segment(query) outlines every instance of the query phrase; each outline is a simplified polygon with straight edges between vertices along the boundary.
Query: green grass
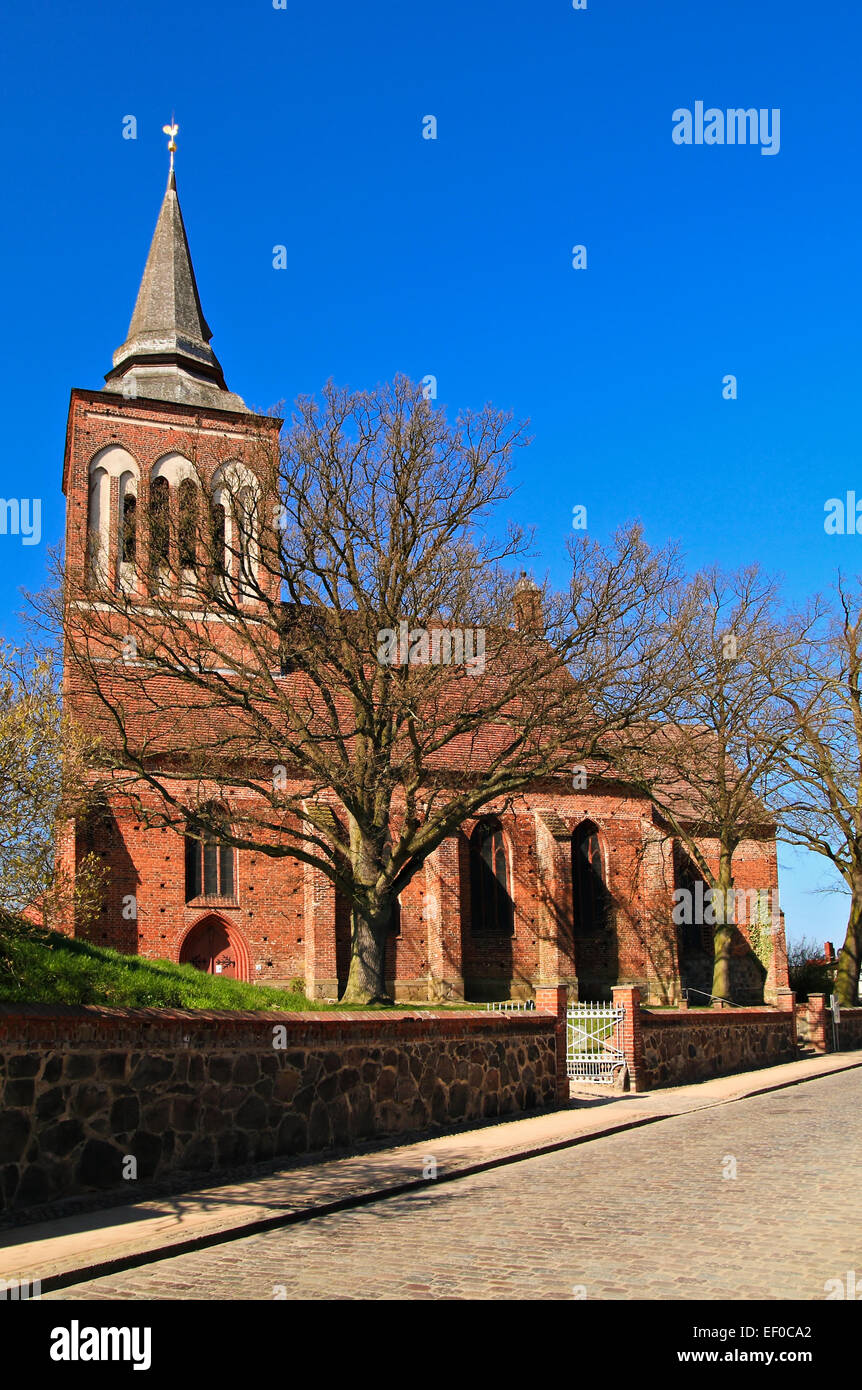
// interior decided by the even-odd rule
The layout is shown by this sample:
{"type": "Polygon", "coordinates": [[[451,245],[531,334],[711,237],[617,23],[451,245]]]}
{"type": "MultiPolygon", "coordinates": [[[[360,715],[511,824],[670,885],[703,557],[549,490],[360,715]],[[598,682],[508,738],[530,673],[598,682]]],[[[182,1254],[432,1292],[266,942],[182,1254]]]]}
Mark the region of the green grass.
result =
{"type": "Polygon", "coordinates": [[[329,1007],[300,994],[205,974],[191,965],[180,965],[165,960],[140,958],[34,927],[16,917],[0,916],[0,1003],[91,1005],[114,1007],[174,1007],[192,1009],[297,1011],[329,1007]]]}
{"type": "Polygon", "coordinates": [[[304,994],[205,974],[191,965],[127,955],[120,951],[38,928],[8,913],[0,912],[0,1003],[88,1005],[134,1008],[154,1007],[210,1010],[291,1011],[346,1009],[412,1012],[424,1010],[456,1011],[483,1009],[484,1005],[468,1002],[397,1002],[393,1005],[355,1005],[309,1000],[304,994]]]}

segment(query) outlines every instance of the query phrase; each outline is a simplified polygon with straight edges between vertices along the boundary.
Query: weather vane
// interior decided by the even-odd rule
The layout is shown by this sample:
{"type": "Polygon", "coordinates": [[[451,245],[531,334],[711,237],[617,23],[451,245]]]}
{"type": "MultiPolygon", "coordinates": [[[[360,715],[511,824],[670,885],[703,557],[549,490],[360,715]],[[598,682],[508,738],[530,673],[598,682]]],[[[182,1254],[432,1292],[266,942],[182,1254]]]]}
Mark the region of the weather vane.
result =
{"type": "Polygon", "coordinates": [[[177,148],[175,140],[179,127],[174,121],[174,118],[172,114],[172,124],[163,126],[163,132],[169,136],[168,149],[170,153],[170,172],[174,171],[174,154],[177,148]]]}

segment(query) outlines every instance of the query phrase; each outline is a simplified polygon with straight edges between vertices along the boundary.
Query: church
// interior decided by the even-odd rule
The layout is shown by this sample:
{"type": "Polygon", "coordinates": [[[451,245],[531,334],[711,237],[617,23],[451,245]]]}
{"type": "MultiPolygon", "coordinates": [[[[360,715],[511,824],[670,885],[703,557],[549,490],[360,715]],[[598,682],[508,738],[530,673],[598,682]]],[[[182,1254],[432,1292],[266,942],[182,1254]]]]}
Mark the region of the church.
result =
{"type": "MultiPolygon", "coordinates": [[[[674,1004],[688,988],[694,1003],[705,1003],[712,984],[711,928],[673,920],[674,892],[693,881],[693,867],[646,796],[593,776],[585,788],[570,777],[545,781],[463,826],[434,850],[403,892],[387,949],[386,984],[397,1001],[530,1000],[537,985],[565,983],[572,999],[607,1000],[613,984],[637,984],[645,1001],[674,1004]]],[[[185,522],[203,476],[226,534],[232,526],[227,469],[254,484],[257,459],[277,445],[281,421],[253,413],[227,384],[202,308],[178,197],[172,151],[171,170],[125,342],[116,350],[102,390],[72,389],[63,470],[66,505],[66,600],[85,616],[99,605],[95,586],[147,600],[141,575],[161,559],[176,573],[184,573],[185,522]]],[[[102,911],[85,929],[89,939],[132,954],[192,964],[202,970],[260,984],[302,988],[311,999],[335,1000],[344,988],[350,957],[350,907],[322,870],[296,859],[229,847],[212,835],[194,838],[148,824],[121,797],[60,832],[60,860],[72,876],[86,855],[97,855],[107,872],[102,911]]],[[[787,980],[783,928],[775,932],[769,951],[757,954],[743,921],[734,946],[734,1001],[741,1003],[771,1002],[787,980]]],[[[771,837],[742,843],[734,860],[735,883],[745,890],[777,889],[776,841],[771,837]]],[[[67,666],[64,689],[70,690],[75,675],[67,666]]],[[[703,841],[707,858],[716,858],[715,846],[703,841]]]]}

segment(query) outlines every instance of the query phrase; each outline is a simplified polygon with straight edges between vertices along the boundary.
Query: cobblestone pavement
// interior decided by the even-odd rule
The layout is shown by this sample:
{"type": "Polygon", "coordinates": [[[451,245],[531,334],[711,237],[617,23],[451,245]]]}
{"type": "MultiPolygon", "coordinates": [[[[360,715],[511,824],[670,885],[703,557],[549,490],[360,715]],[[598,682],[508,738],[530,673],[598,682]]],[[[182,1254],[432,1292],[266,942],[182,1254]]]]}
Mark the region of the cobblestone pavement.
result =
{"type": "Polygon", "coordinates": [[[577,1147],[389,1200],[180,1256],[43,1295],[56,1300],[99,1299],[525,1299],[824,1299],[824,1281],[862,1270],[862,1190],[853,1178],[862,1150],[862,1070],[854,1070],[589,1142],[577,1147]]]}

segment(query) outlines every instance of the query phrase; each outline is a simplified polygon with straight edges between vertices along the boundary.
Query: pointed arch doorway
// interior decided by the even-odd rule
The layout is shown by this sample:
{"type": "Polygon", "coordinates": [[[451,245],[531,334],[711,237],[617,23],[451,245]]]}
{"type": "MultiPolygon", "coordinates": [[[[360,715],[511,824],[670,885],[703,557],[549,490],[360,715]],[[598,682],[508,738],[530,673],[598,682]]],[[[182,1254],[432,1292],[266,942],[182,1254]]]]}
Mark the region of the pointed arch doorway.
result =
{"type": "Polygon", "coordinates": [[[195,924],[186,935],[180,948],[179,963],[189,963],[206,973],[248,982],[250,975],[248,950],[239,933],[220,917],[211,914],[195,924]]]}

